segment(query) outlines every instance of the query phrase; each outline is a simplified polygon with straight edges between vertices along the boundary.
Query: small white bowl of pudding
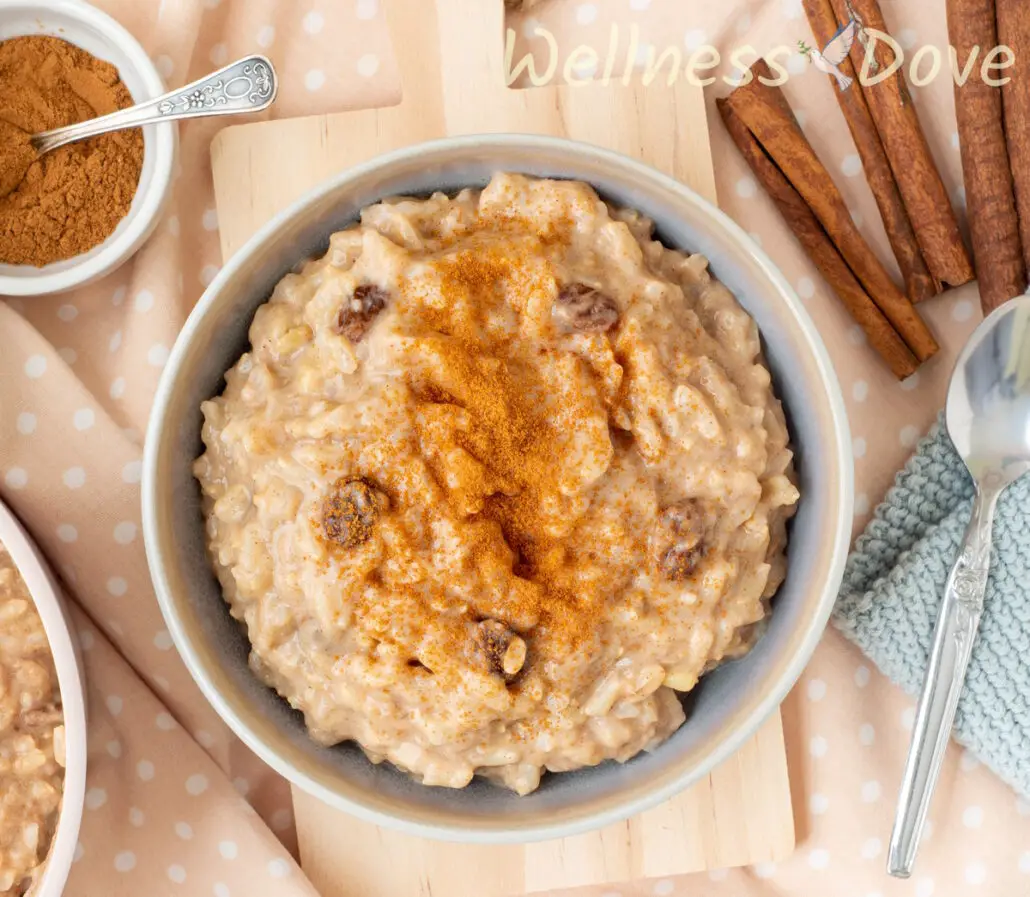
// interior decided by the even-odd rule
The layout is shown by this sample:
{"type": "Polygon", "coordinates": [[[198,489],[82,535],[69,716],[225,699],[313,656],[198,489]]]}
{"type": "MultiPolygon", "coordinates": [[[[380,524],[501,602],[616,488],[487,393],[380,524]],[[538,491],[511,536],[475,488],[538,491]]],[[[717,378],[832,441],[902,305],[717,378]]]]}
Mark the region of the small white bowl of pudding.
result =
{"type": "Polygon", "coordinates": [[[85,702],[82,671],[78,650],[58,588],[37,548],[9,509],[0,501],[0,777],[0,894],[60,897],[75,854],[84,801],[87,756],[85,702]]]}

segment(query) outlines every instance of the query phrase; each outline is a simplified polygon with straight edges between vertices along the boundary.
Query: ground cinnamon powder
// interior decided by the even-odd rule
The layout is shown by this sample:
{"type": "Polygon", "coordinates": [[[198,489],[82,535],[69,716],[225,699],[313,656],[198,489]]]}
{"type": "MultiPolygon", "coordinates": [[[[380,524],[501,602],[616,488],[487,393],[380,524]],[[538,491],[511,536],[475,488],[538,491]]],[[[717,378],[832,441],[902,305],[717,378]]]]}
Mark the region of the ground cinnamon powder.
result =
{"type": "MultiPolygon", "coordinates": [[[[471,551],[472,563],[484,570],[498,568],[489,579],[498,586],[488,598],[486,588],[474,609],[482,616],[502,621],[523,635],[530,647],[527,667],[534,662],[533,654],[547,642],[546,655],[559,656],[596,631],[605,606],[606,587],[586,581],[578,565],[586,562],[568,551],[565,538],[552,535],[557,517],[574,517],[578,512],[563,494],[558,472],[568,465],[564,455],[583,447],[566,438],[569,423],[589,410],[572,396],[558,394],[532,370],[532,361],[511,347],[508,331],[491,333],[487,321],[510,294],[516,304],[530,305],[552,295],[556,286],[548,272],[532,261],[552,254],[546,247],[567,242],[571,221],[541,233],[535,223],[514,217],[486,220],[480,217],[479,226],[493,228],[492,239],[443,256],[430,264],[437,274],[445,312],[422,306],[426,326],[449,335],[435,347],[437,375],[449,385],[445,391],[414,384],[430,403],[458,406],[467,413],[467,426],[449,436],[466,452],[470,470],[461,471],[445,435],[420,425],[420,439],[432,467],[437,457],[446,457],[448,472],[437,472],[441,483],[453,480],[463,485],[449,491],[450,502],[470,519],[499,525],[500,535],[484,528],[482,541],[471,551]],[[508,570],[502,556],[510,549],[515,555],[514,569],[508,570]]],[[[445,646],[449,655],[461,651],[462,628],[454,628],[455,643],[445,646]]],[[[510,686],[517,693],[521,678],[510,686]]]]}
{"type": "MultiPolygon", "coordinates": [[[[84,253],[107,239],[128,211],[138,184],[143,160],[143,135],[138,129],[104,135],[57,149],[32,162],[18,185],[0,201],[0,263],[40,266],[84,253]]],[[[80,122],[132,105],[133,100],[114,66],[63,40],[47,36],[20,36],[0,43],[0,184],[17,177],[18,165],[24,166],[25,136],[80,122]]]]}

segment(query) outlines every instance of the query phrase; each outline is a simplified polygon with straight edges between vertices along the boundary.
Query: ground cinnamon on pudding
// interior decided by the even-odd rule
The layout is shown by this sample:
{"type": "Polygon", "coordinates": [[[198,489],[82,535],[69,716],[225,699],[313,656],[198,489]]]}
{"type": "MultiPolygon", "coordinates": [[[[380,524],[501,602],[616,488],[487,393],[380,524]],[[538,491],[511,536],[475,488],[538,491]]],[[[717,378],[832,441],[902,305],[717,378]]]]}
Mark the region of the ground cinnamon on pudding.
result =
{"type": "MultiPolygon", "coordinates": [[[[439,315],[430,311],[426,323],[446,334],[437,350],[446,390],[436,384],[428,391],[433,402],[462,408],[465,424],[447,435],[465,453],[466,469],[456,478],[463,486],[450,491],[450,500],[458,512],[500,529],[481,543],[476,563],[495,563],[506,548],[514,555],[504,600],[478,610],[522,633],[529,645],[525,665],[532,665],[534,638],[540,635],[568,650],[595,630],[604,605],[603,596],[576,582],[576,559],[568,554],[563,524],[579,514],[563,493],[558,476],[577,446],[573,435],[586,412],[577,401],[540,378],[510,342],[510,329],[492,324],[486,316],[504,304],[502,294],[526,308],[536,303],[552,304],[556,286],[552,269],[540,266],[541,244],[563,240],[552,225],[539,234],[531,222],[514,217],[479,221],[479,226],[503,232],[508,239],[445,255],[432,263],[444,302],[439,315]]],[[[447,471],[438,471],[439,481],[446,482],[455,474],[455,455],[440,444],[440,431],[429,427],[423,434],[423,450],[446,459],[447,471]]],[[[562,222],[556,230],[571,228],[571,222],[562,222]]]]}
{"type": "Polygon", "coordinates": [[[35,160],[26,156],[29,135],[76,123],[128,107],[134,101],[114,66],[63,40],[34,34],[0,42],[0,141],[5,147],[0,153],[0,263],[41,267],[88,251],[108,238],[128,211],[138,184],[143,160],[143,139],[140,130],[117,132],[59,148],[35,160]]]}

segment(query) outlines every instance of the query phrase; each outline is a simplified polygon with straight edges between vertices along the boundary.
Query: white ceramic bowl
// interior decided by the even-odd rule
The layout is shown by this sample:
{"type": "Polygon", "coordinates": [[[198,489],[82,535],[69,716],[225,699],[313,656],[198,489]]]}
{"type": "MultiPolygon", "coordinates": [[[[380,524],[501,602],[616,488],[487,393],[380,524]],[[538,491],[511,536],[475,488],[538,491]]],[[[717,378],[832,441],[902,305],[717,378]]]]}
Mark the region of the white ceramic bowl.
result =
{"type": "Polygon", "coordinates": [[[143,482],[143,524],[149,562],[161,607],[176,645],[208,700],[245,742],[274,768],[325,802],[374,822],[425,836],[475,842],[522,841],[564,836],[612,823],[658,803],[690,785],[739,748],[779,704],[802,671],[822,633],[840,583],[852,525],[852,458],[844,405],[829,358],[806,311],[780,273],[737,224],[685,186],[629,158],[588,145],[543,137],[492,135],[442,140],[382,156],[338,175],[273,219],[229,261],[196,306],[171,354],[158,389],[146,442],[143,482]],[[207,556],[199,490],[190,468],[202,449],[200,403],[224,389],[223,374],[248,346],[247,333],[256,308],[267,300],[275,283],[303,258],[326,249],[329,235],[354,221],[361,208],[383,197],[480,186],[500,169],[584,180],[613,202],[639,210],[656,221],[657,234],[667,245],[700,252],[758,322],[772,373],[789,418],[802,496],[791,530],[786,581],[776,597],[767,633],[745,658],[712,671],[690,695],[687,723],[654,751],[627,762],[545,776],[538,790],[523,798],[479,780],[462,790],[422,787],[386,763],[374,767],[354,745],[321,748],[308,737],[301,717],[249,671],[247,637],[229,614],[207,556]]]}
{"type": "Polygon", "coordinates": [[[87,760],[86,705],[82,668],[76,640],[72,633],[70,621],[54,579],[41,554],[10,510],[0,501],[0,542],[7,550],[25,582],[42,621],[54,660],[62,700],[66,742],[66,763],[62,807],[44,871],[30,897],[60,897],[69,873],[75,852],[84,804],[87,760]]]}
{"type": "MultiPolygon", "coordinates": [[[[86,253],[39,268],[0,264],[0,296],[30,296],[62,292],[91,282],[109,273],[135,253],[154,230],[169,191],[177,147],[177,132],[173,123],[166,122],[144,127],[144,160],[138,188],[128,213],[104,242],[86,253]]],[[[0,0],[0,41],[23,35],[48,35],[61,38],[116,66],[124,83],[137,103],[157,97],[166,92],[162,80],[152,61],[134,37],[111,17],[81,0],[0,0]]]]}

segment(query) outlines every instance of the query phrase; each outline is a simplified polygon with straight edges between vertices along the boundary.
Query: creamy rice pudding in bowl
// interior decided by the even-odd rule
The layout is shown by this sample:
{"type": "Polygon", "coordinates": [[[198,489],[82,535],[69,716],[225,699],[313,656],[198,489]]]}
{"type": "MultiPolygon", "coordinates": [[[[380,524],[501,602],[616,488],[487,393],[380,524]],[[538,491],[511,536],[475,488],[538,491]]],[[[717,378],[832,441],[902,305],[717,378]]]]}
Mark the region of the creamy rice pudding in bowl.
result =
{"type": "Polygon", "coordinates": [[[62,893],[76,846],[84,796],[86,758],[85,709],[79,660],[60,597],[41,557],[10,511],[0,502],[0,895],[54,897],[62,893]]]}
{"type": "Polygon", "coordinates": [[[346,810],[425,834],[474,840],[515,840],[571,833],[630,814],[688,785],[742,742],[783,697],[813,648],[836,592],[850,529],[850,469],[839,393],[812,325],[776,273],[726,218],[678,184],[615,154],[548,138],[491,137],[448,141],[385,158],[340,177],[287,212],[229,264],[190,319],[162,380],[145,462],[144,521],[152,573],[175,641],[214,705],[259,753],[299,784],[346,810]]]}

